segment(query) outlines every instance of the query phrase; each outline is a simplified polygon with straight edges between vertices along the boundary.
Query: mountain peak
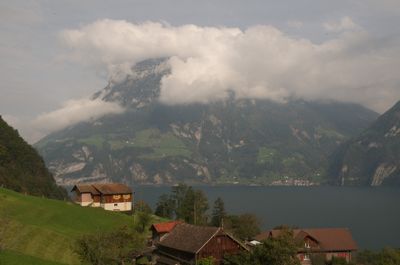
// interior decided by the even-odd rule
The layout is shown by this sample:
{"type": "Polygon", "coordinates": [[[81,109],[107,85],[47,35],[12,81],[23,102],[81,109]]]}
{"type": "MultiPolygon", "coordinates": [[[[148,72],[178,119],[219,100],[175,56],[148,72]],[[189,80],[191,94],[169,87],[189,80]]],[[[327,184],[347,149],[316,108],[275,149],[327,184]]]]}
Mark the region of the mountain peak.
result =
{"type": "Polygon", "coordinates": [[[118,73],[110,79],[109,84],[103,89],[93,95],[92,99],[101,99],[110,102],[117,102],[125,107],[132,108],[140,108],[145,106],[159,97],[160,89],[160,84],[162,77],[170,73],[170,68],[165,58],[160,58],[158,59],[150,59],[142,61],[133,66],[128,72],[118,73]]]}
{"type": "Polygon", "coordinates": [[[342,149],[333,160],[332,167],[333,176],[339,179],[342,184],[365,184],[375,186],[388,183],[389,184],[395,183],[400,184],[400,163],[398,158],[400,155],[400,102],[397,102],[395,105],[377,119],[371,126],[356,137],[355,137],[345,144],[342,149]]]}

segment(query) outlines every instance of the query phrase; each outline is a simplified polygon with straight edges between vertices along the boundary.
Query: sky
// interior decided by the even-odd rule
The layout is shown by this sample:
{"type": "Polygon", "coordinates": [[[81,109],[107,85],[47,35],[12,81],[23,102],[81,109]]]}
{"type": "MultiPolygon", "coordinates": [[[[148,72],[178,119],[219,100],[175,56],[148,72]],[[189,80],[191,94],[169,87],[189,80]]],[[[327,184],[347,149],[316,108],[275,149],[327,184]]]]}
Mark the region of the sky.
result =
{"type": "Polygon", "coordinates": [[[33,143],[48,133],[83,120],[111,113],[123,112],[120,106],[99,101],[89,101],[90,95],[106,86],[109,79],[117,73],[129,73],[132,65],[146,58],[168,57],[168,66],[173,71],[162,80],[160,101],[166,104],[190,104],[194,102],[205,103],[226,98],[229,90],[243,98],[264,98],[281,101],[293,96],[309,100],[326,99],[358,103],[382,113],[400,99],[400,26],[400,0],[356,0],[338,1],[318,0],[246,1],[229,0],[209,1],[174,0],[112,1],[4,1],[0,2],[0,114],[5,120],[18,129],[24,138],[33,143]]]}

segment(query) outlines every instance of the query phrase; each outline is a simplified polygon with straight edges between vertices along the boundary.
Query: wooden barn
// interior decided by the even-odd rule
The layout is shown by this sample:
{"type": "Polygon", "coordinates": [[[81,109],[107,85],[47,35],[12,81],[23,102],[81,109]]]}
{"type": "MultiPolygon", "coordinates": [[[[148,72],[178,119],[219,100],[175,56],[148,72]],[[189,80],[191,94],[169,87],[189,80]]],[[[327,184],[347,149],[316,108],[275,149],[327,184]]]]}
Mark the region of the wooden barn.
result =
{"type": "MultiPolygon", "coordinates": [[[[296,241],[298,241],[301,246],[298,251],[297,255],[300,260],[302,265],[312,264],[310,260],[312,255],[323,255],[328,262],[333,257],[338,257],[346,259],[348,263],[352,260],[352,256],[355,251],[357,251],[357,246],[349,230],[345,228],[321,228],[317,229],[293,229],[293,235],[296,241]]],[[[282,230],[269,230],[255,237],[256,241],[261,241],[271,237],[275,238],[279,236],[282,230]]]]}
{"type": "Polygon", "coordinates": [[[225,254],[236,254],[242,251],[247,251],[247,248],[237,240],[228,234],[220,227],[211,227],[197,226],[184,223],[180,223],[175,226],[157,245],[156,253],[158,257],[157,264],[162,265],[181,265],[196,264],[200,259],[204,258],[213,257],[215,260],[215,264],[221,264],[225,254]]]}
{"type": "Polygon", "coordinates": [[[117,183],[103,183],[101,184],[94,184],[76,185],[72,188],[71,192],[73,193],[73,200],[78,204],[82,206],[98,207],[102,207],[106,210],[115,211],[132,211],[133,194],[131,188],[123,184],[117,183]]]}

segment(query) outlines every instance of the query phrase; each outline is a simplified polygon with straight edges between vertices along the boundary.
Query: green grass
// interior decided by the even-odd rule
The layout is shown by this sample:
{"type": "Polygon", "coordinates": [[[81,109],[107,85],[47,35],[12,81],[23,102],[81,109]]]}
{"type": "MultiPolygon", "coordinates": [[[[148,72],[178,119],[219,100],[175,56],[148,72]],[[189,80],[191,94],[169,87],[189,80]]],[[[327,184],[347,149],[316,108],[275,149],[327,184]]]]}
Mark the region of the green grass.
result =
{"type": "Polygon", "coordinates": [[[338,139],[342,139],[346,138],[345,136],[332,129],[325,128],[321,126],[319,126],[316,128],[316,132],[319,134],[328,138],[338,139]]]}
{"type": "Polygon", "coordinates": [[[134,147],[143,148],[147,148],[151,149],[151,153],[141,155],[140,158],[155,160],[161,159],[167,157],[173,156],[177,156],[190,157],[191,152],[186,146],[184,142],[178,138],[171,132],[166,133],[162,133],[157,129],[146,129],[136,133],[134,138],[121,140],[120,138],[114,139],[106,139],[100,135],[96,135],[89,138],[83,138],[79,140],[79,142],[94,146],[98,148],[102,148],[104,143],[107,142],[112,150],[118,150],[126,148],[134,147]]]}
{"type": "Polygon", "coordinates": [[[93,136],[86,138],[82,138],[77,141],[84,144],[86,144],[90,145],[95,146],[100,149],[103,147],[103,142],[104,144],[105,140],[101,135],[93,135],[93,136]]]}
{"type": "Polygon", "coordinates": [[[135,138],[132,144],[137,147],[144,147],[151,148],[154,152],[140,156],[141,158],[150,159],[159,159],[170,156],[179,156],[190,157],[191,153],[187,148],[184,143],[184,142],[171,133],[162,133],[156,129],[150,129],[146,130],[143,130],[137,133],[135,138]]]}
{"type": "MultiPolygon", "coordinates": [[[[6,252],[6,258],[11,259],[16,252],[51,262],[58,262],[61,264],[80,264],[79,260],[73,251],[72,247],[76,238],[84,234],[110,230],[124,225],[133,226],[133,218],[125,214],[105,211],[99,208],[93,208],[81,207],[72,203],[24,195],[16,192],[0,188],[0,217],[6,220],[7,227],[4,239],[6,249],[14,252],[6,252]]],[[[54,263],[37,263],[40,264],[56,264],[54,263]]]]}
{"type": "Polygon", "coordinates": [[[259,148],[257,159],[257,163],[260,164],[272,163],[273,161],[273,160],[277,154],[277,151],[274,149],[272,148],[263,147],[259,148]]]}
{"type": "Polygon", "coordinates": [[[63,263],[52,261],[43,260],[43,259],[23,254],[18,252],[7,250],[3,251],[5,252],[0,252],[0,265],[63,265],[63,263]]]}

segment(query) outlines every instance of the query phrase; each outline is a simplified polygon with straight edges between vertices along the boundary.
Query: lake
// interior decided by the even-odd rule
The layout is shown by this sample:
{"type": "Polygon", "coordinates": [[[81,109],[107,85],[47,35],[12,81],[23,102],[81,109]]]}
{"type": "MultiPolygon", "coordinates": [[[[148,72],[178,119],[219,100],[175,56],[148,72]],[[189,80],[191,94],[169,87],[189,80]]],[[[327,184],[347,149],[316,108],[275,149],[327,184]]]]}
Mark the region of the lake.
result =
{"type": "MultiPolygon", "coordinates": [[[[360,248],[378,249],[385,246],[400,247],[400,189],[387,187],[374,188],[370,187],[262,187],[240,186],[228,186],[218,187],[201,186],[195,187],[202,190],[207,194],[211,208],[215,199],[220,196],[224,201],[227,211],[234,214],[247,213],[254,213],[261,219],[263,228],[267,230],[279,225],[284,224],[306,228],[331,227],[345,227],[349,228],[360,248]]],[[[143,199],[154,209],[158,198],[161,194],[171,192],[169,187],[135,186],[135,200],[143,199]]]]}

